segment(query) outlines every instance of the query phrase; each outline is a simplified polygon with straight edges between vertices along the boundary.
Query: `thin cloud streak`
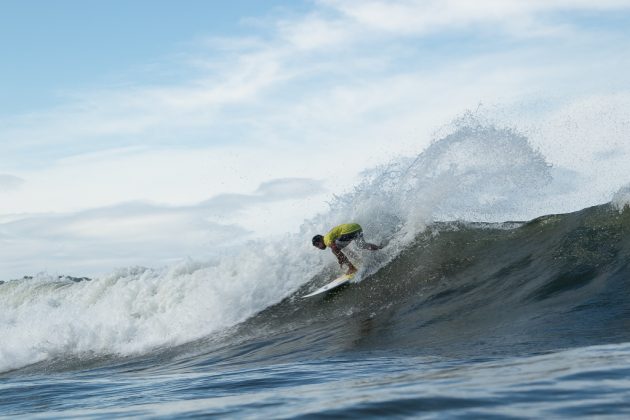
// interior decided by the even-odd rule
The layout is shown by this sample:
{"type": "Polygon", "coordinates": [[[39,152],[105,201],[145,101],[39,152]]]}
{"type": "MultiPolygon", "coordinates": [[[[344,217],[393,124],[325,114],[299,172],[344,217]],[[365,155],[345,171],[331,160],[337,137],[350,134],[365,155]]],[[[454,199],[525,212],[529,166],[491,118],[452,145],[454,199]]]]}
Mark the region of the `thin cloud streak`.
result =
{"type": "Polygon", "coordinates": [[[238,214],[261,205],[300,200],[325,192],[322,181],[302,178],[277,179],[263,183],[251,194],[222,194],[195,205],[185,206],[168,206],[141,202],[129,203],[65,214],[17,215],[11,220],[0,224],[0,242],[3,246],[3,259],[0,263],[0,272],[4,277],[21,275],[44,269],[64,270],[68,263],[75,261],[91,260],[90,266],[84,266],[85,271],[68,273],[78,275],[92,274],[96,271],[108,269],[111,261],[119,257],[134,265],[140,264],[161,265],[165,259],[184,258],[188,256],[201,257],[211,255],[219,244],[224,247],[251,238],[251,232],[228,220],[234,220],[238,214]],[[42,266],[37,262],[46,261],[42,266]]]}

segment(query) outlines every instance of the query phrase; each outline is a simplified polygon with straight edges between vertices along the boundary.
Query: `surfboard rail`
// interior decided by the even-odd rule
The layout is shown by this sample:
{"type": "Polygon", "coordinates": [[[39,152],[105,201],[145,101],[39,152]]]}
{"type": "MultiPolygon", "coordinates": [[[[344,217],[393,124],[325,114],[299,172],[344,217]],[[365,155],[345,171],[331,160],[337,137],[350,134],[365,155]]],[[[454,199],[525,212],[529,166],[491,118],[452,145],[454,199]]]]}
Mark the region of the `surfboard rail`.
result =
{"type": "Polygon", "coordinates": [[[355,275],[355,273],[350,274],[345,274],[335,279],[329,283],[310,293],[306,295],[302,296],[302,298],[306,298],[314,296],[334,289],[350,281],[355,275]]]}

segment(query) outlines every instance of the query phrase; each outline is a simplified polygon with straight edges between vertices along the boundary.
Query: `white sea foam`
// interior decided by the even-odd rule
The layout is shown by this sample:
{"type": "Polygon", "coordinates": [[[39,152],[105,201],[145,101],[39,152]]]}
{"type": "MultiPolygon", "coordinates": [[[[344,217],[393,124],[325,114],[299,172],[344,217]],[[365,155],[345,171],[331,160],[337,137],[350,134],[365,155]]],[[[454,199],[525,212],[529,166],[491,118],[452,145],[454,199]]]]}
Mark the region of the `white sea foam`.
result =
{"type": "Polygon", "coordinates": [[[0,350],[0,370],[2,371],[49,358],[69,355],[114,354],[128,354],[141,353],[157,347],[178,344],[205,336],[216,330],[238,323],[294,290],[306,279],[312,277],[321,263],[314,258],[306,262],[305,246],[281,244],[255,244],[234,255],[210,262],[185,262],[169,268],[158,270],[135,268],[121,270],[102,278],[77,283],[44,275],[35,278],[8,282],[0,286],[0,335],[2,339],[0,350]]]}
{"type": "Polygon", "coordinates": [[[323,233],[337,223],[355,221],[363,225],[367,241],[390,244],[380,252],[351,250],[355,258],[363,260],[363,271],[373,272],[394,257],[430,222],[437,219],[489,220],[511,214],[536,199],[550,178],[549,167],[542,156],[532,148],[524,137],[510,130],[466,123],[416,157],[406,158],[366,171],[363,180],[352,192],[334,198],[330,211],[305,222],[298,233],[290,234],[275,242],[251,242],[237,250],[209,261],[188,261],[163,269],[128,268],[91,281],[75,282],[45,275],[0,284],[0,372],[54,357],[76,357],[109,354],[136,354],[191,341],[236,324],[290,295],[327,265],[335,264],[332,253],[319,251],[310,246],[310,238],[317,233],[323,233]]]}

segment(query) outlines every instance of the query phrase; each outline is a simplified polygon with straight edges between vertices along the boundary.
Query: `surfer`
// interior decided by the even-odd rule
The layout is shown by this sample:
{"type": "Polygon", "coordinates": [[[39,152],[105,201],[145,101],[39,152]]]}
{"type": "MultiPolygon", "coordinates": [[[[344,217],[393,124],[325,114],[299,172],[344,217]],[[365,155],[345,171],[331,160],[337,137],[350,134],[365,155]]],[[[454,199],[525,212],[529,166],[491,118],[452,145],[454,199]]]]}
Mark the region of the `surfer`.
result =
{"type": "Polygon", "coordinates": [[[315,235],[312,239],[312,245],[324,251],[329,246],[333,253],[337,258],[340,265],[346,264],[349,268],[347,274],[351,274],[357,271],[357,269],[340,250],[345,247],[353,241],[361,248],[373,251],[383,248],[380,246],[365,242],[363,235],[362,227],[356,223],[349,223],[339,225],[333,228],[325,235],[315,235]]]}

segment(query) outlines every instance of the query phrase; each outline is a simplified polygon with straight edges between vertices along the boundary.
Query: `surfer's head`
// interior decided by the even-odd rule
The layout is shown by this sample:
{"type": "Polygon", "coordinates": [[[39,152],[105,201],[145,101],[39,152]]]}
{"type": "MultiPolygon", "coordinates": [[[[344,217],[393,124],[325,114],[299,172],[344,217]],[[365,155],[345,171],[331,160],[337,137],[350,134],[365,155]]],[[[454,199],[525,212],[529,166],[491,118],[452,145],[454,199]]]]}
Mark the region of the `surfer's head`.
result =
{"type": "Polygon", "coordinates": [[[322,250],[324,250],[326,247],[323,236],[318,234],[319,235],[315,235],[312,239],[312,245],[322,250]]]}

